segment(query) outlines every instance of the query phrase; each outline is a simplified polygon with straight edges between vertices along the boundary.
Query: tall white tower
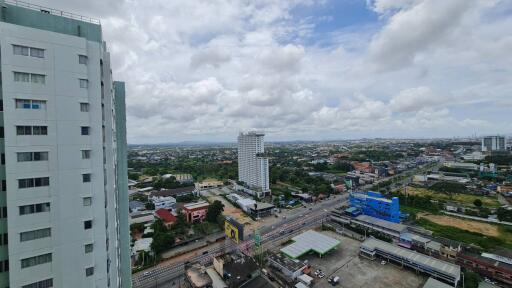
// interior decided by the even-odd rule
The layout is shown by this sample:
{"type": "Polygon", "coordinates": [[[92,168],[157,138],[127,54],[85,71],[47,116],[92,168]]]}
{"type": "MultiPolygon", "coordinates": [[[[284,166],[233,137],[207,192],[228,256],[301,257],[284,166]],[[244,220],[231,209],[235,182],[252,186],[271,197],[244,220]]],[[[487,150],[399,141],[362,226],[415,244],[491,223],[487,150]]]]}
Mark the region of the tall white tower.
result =
{"type": "Polygon", "coordinates": [[[110,65],[110,56],[103,39],[99,21],[68,13],[17,1],[0,1],[0,61],[1,75],[0,148],[2,159],[0,170],[2,189],[0,196],[0,232],[2,236],[0,248],[0,287],[131,287],[128,227],[127,221],[126,144],[124,121],[124,86],[120,81],[114,86],[110,65]]]}
{"type": "Polygon", "coordinates": [[[258,132],[249,132],[245,133],[241,132],[238,137],[238,169],[239,181],[243,182],[256,192],[258,197],[264,196],[270,193],[269,180],[269,163],[268,158],[264,156],[264,133],[258,132]]]}

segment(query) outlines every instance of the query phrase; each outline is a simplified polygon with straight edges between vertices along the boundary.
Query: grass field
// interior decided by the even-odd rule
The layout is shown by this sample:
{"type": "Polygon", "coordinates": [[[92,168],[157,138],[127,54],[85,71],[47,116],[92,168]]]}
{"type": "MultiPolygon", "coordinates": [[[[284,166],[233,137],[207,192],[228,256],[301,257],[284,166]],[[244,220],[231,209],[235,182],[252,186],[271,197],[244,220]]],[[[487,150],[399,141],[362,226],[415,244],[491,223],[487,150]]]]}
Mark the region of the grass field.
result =
{"type": "Polygon", "coordinates": [[[469,205],[473,205],[473,203],[476,199],[480,199],[485,207],[494,208],[500,207],[500,203],[495,197],[481,196],[472,195],[466,194],[460,194],[456,193],[452,194],[447,194],[434,191],[424,188],[411,187],[407,187],[407,193],[410,195],[426,196],[430,196],[434,200],[450,201],[454,201],[469,205]]]}
{"type": "Polygon", "coordinates": [[[504,247],[508,249],[512,249],[512,229],[502,226],[497,226],[499,236],[498,237],[486,235],[480,233],[468,231],[457,227],[442,225],[425,218],[416,219],[416,224],[426,229],[433,231],[434,235],[462,242],[479,246],[486,250],[491,250],[500,247],[504,247]]]}

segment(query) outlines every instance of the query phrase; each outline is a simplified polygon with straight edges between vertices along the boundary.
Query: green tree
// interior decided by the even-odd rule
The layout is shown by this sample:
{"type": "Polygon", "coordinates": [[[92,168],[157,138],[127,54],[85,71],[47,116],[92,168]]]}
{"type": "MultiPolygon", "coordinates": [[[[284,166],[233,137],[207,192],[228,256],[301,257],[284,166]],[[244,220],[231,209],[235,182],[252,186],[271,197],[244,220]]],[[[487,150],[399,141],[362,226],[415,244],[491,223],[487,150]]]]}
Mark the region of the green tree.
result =
{"type": "Polygon", "coordinates": [[[142,233],[144,230],[144,224],[142,223],[134,223],[130,225],[130,230],[132,234],[137,233],[142,233]]]}
{"type": "Polygon", "coordinates": [[[166,233],[168,229],[167,228],[161,219],[157,219],[151,226],[151,227],[154,231],[154,234],[162,233],[166,233]]]}
{"type": "Polygon", "coordinates": [[[497,218],[501,221],[503,221],[512,222],[512,210],[509,210],[505,208],[500,207],[497,211],[497,218]]]}
{"type": "Polygon", "coordinates": [[[215,223],[217,221],[217,217],[222,214],[224,206],[224,205],[221,201],[217,200],[216,200],[211,204],[209,205],[208,210],[206,216],[206,220],[211,223],[215,223]]]}
{"type": "Polygon", "coordinates": [[[145,205],[145,209],[148,210],[154,210],[155,208],[155,207],[154,203],[150,202],[148,202],[143,205],[145,205]]]}
{"type": "Polygon", "coordinates": [[[156,254],[161,254],[161,253],[166,251],[171,248],[174,244],[174,236],[170,233],[165,232],[161,232],[159,233],[155,233],[153,237],[153,241],[151,244],[151,248],[155,253],[156,254]]]}
{"type": "Polygon", "coordinates": [[[468,288],[478,288],[481,280],[480,276],[477,273],[467,270],[464,274],[465,287],[468,288]]]}
{"type": "Polygon", "coordinates": [[[483,204],[481,200],[477,198],[478,199],[475,199],[473,203],[476,207],[480,208],[482,205],[483,204]]]}
{"type": "Polygon", "coordinates": [[[185,234],[185,232],[189,225],[188,224],[183,213],[178,213],[177,217],[176,215],[177,220],[176,221],[171,228],[171,231],[177,235],[181,235],[185,234]]]}

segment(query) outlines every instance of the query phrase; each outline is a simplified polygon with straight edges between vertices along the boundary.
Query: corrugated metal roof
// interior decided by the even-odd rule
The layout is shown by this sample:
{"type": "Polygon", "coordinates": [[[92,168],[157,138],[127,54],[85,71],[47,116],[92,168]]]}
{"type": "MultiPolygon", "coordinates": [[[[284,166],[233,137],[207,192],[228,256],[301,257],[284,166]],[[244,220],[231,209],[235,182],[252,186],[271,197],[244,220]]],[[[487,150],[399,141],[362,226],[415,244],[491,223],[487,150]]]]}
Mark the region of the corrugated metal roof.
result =
{"type": "Polygon", "coordinates": [[[363,242],[361,246],[368,250],[373,250],[377,248],[385,252],[402,258],[429,268],[434,269],[453,276],[456,280],[460,275],[460,266],[428,256],[412,251],[407,249],[401,248],[392,244],[373,238],[369,238],[363,242]]]}
{"type": "Polygon", "coordinates": [[[306,253],[312,250],[322,255],[326,253],[340,244],[341,242],[337,240],[323,234],[316,232],[312,230],[309,230],[301,234],[292,238],[295,242],[281,249],[281,252],[292,258],[297,258],[306,253]]]}

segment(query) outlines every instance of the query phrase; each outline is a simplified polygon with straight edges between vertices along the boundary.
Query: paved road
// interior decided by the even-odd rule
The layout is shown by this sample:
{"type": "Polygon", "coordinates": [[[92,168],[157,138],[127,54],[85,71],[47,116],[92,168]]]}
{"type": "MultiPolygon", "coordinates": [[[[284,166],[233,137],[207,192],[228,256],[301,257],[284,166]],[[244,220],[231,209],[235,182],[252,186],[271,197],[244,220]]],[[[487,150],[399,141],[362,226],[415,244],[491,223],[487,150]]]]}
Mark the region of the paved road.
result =
{"type": "MultiPolygon", "coordinates": [[[[268,227],[261,227],[262,242],[263,248],[278,245],[280,241],[287,239],[303,230],[309,229],[319,225],[328,217],[328,210],[334,207],[342,204],[342,202],[346,201],[347,195],[337,196],[312,206],[312,211],[308,208],[300,210],[294,215],[288,217],[280,222],[268,227]]],[[[228,252],[239,250],[248,250],[254,245],[254,241],[250,239],[237,245],[230,240],[226,240],[225,245],[212,249],[208,253],[203,255],[193,256],[184,261],[166,266],[161,266],[141,272],[137,273],[133,275],[133,287],[138,288],[161,287],[174,287],[172,283],[177,284],[178,278],[183,277],[185,270],[185,265],[191,263],[196,263],[207,264],[212,262],[213,257],[228,252]],[[143,272],[147,272],[145,276],[143,272]]]]}

